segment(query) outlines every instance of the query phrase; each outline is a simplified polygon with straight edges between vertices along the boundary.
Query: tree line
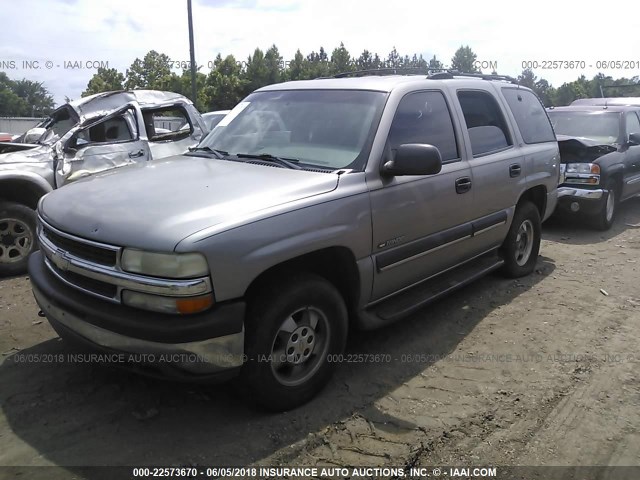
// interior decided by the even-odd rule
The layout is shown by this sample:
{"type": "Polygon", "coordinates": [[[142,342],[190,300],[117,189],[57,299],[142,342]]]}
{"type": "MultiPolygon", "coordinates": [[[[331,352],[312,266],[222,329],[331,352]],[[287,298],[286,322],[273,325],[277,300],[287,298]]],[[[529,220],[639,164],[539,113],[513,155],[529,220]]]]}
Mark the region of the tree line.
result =
{"type": "Polygon", "coordinates": [[[54,109],[55,103],[52,97],[42,82],[38,82],[25,79],[19,80],[11,80],[4,72],[0,72],[0,116],[39,117],[46,115],[54,109]]]}
{"type": "MultiPolygon", "coordinates": [[[[197,94],[196,105],[202,112],[231,108],[252,91],[266,85],[292,80],[301,80],[331,76],[338,73],[385,68],[411,68],[424,71],[443,69],[443,63],[435,56],[427,60],[421,54],[403,55],[394,48],[384,57],[365,49],[359,56],[352,56],[342,43],[329,53],[323,47],[306,55],[298,49],[292,59],[285,60],[275,44],[263,52],[259,47],[244,60],[237,59],[232,55],[223,56],[219,53],[215,59],[207,63],[208,73],[199,70],[196,75],[197,94]]],[[[175,66],[189,67],[182,62],[174,62],[165,54],[151,50],[141,59],[137,57],[124,73],[114,68],[99,68],[90,80],[82,96],[108,91],[139,88],[173,91],[191,98],[191,77],[189,68],[183,68],[181,73],[176,73],[175,66]]],[[[534,90],[546,106],[557,106],[566,105],[578,98],[601,97],[601,88],[605,88],[605,96],[640,96],[640,77],[615,79],[600,73],[589,80],[583,75],[574,81],[565,83],[556,89],[546,79],[537,77],[532,70],[526,69],[516,78],[520,83],[534,90]],[[621,85],[637,84],[634,88],[621,88],[621,85]]],[[[0,72],[0,116],[30,116],[34,111],[41,115],[53,109],[53,99],[41,83],[25,80],[11,81],[5,74],[0,72]]],[[[466,73],[497,73],[493,72],[480,72],[477,67],[477,56],[469,46],[461,46],[454,54],[449,63],[451,69],[466,73]]]]}

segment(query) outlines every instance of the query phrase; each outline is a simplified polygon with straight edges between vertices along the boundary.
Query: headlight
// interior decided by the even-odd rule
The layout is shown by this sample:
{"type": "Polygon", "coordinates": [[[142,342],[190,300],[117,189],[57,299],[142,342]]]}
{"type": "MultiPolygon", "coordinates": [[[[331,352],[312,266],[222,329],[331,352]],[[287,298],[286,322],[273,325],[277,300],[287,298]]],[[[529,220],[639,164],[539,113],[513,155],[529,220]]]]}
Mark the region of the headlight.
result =
{"type": "Polygon", "coordinates": [[[174,279],[201,277],[209,275],[208,265],[204,256],[198,253],[158,253],[126,248],[122,253],[121,262],[121,268],[128,272],[166,278],[176,278],[174,279]]]}
{"type": "Polygon", "coordinates": [[[599,165],[590,163],[570,163],[566,165],[566,169],[565,171],[567,174],[572,173],[595,174],[600,175],[600,169],[599,165]]]}
{"type": "Polygon", "coordinates": [[[132,291],[124,290],[122,293],[122,299],[123,303],[129,306],[137,308],[171,314],[191,314],[200,312],[209,308],[214,304],[213,293],[194,297],[170,297],[155,295],[132,291]]]}
{"type": "Polygon", "coordinates": [[[592,163],[568,163],[565,168],[563,183],[572,184],[579,184],[596,185],[600,183],[600,166],[592,163]]]}

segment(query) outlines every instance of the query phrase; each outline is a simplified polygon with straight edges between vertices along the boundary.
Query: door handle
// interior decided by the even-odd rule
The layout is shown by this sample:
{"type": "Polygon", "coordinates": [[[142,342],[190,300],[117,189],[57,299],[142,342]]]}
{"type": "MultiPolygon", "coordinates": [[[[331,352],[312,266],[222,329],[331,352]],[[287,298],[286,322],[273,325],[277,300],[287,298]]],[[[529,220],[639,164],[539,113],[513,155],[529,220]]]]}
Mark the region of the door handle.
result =
{"type": "Polygon", "coordinates": [[[130,152],[129,154],[129,158],[138,158],[143,156],[144,154],[144,150],[142,149],[139,150],[135,152],[130,152]]]}
{"type": "Polygon", "coordinates": [[[472,183],[471,178],[469,177],[462,177],[457,179],[456,178],[455,185],[456,191],[458,194],[462,194],[467,192],[471,189],[472,183]]]}
{"type": "Polygon", "coordinates": [[[521,172],[521,166],[518,164],[511,164],[509,168],[510,177],[515,177],[520,176],[521,172]]]}

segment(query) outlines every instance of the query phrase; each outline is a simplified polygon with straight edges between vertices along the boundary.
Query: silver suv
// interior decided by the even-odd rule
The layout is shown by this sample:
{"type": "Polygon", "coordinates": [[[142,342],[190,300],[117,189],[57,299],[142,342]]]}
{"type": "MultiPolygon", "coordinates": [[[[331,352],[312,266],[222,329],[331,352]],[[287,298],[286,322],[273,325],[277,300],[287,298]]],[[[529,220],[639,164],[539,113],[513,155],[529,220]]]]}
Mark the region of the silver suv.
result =
{"type": "Polygon", "coordinates": [[[39,238],[41,250],[30,257],[29,270],[36,301],[60,336],[121,357],[139,371],[191,378],[227,378],[239,374],[252,399],[271,409],[290,409],[312,398],[326,382],[345,347],[349,326],[368,330],[395,322],[454,289],[497,269],[514,278],[531,273],[535,266],[541,239],[541,223],[556,207],[560,160],[556,139],[543,106],[530,90],[501,77],[464,77],[443,73],[430,76],[401,75],[322,79],[279,84],[258,89],[232,110],[192,153],[91,177],[48,195],[39,203],[39,238]]]}

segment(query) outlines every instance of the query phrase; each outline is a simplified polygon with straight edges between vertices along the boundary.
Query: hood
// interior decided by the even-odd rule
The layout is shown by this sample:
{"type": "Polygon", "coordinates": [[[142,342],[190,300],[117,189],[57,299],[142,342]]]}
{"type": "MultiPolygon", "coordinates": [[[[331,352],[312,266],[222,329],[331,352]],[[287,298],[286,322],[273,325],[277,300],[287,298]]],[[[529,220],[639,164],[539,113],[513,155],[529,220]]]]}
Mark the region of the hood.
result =
{"type": "Polygon", "coordinates": [[[38,163],[52,160],[52,151],[50,145],[41,145],[12,143],[0,143],[0,166],[24,163],[38,163]]]}
{"type": "Polygon", "coordinates": [[[338,175],[280,168],[239,162],[184,156],[176,156],[161,160],[117,169],[73,183],[45,196],[40,206],[40,212],[44,219],[62,231],[104,243],[162,251],[172,251],[181,240],[205,228],[245,219],[249,221],[256,214],[262,210],[334,190],[338,183],[338,175]]]}
{"type": "Polygon", "coordinates": [[[606,144],[584,137],[576,137],[564,135],[557,135],[561,159],[561,163],[565,163],[584,162],[589,163],[594,161],[600,157],[613,152],[617,151],[617,147],[612,144],[606,144]]]}

